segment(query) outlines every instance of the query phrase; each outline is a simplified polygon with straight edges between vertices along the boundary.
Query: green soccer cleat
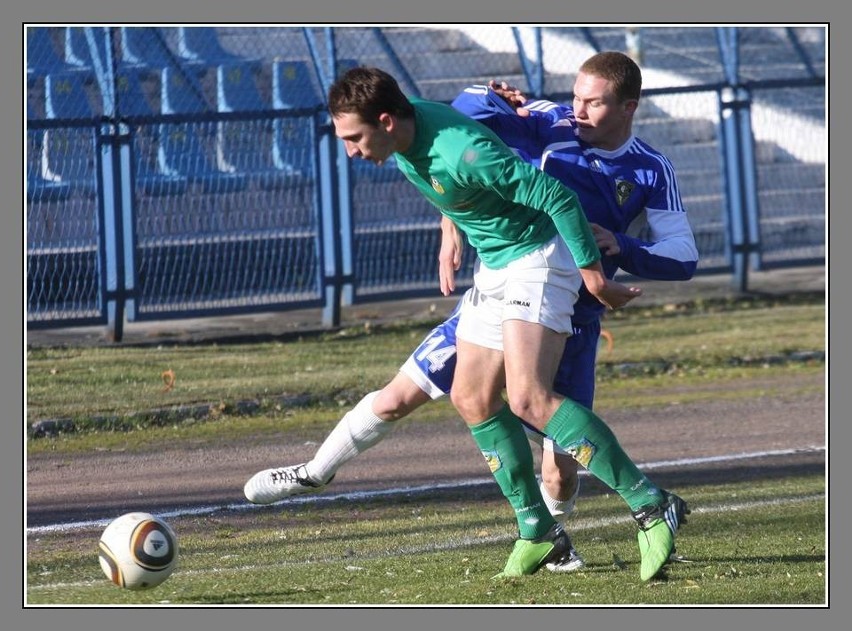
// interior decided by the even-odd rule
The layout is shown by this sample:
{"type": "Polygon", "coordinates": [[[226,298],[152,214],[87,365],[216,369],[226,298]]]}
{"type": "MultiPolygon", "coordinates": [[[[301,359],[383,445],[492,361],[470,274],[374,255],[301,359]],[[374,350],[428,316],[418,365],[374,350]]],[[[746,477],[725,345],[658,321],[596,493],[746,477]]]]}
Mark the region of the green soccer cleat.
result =
{"type": "Polygon", "coordinates": [[[545,535],[535,540],[521,539],[516,541],[513,550],[508,559],[503,571],[491,578],[514,577],[533,574],[549,562],[558,560],[572,548],[571,542],[561,523],[556,522],[545,535]]]}
{"type": "Polygon", "coordinates": [[[656,519],[647,529],[638,531],[638,540],[641,558],[640,577],[642,581],[647,581],[656,576],[667,562],[674,549],[674,537],[665,522],[661,519],[656,519]]]}
{"type": "Polygon", "coordinates": [[[641,581],[647,581],[657,576],[675,551],[674,537],[680,525],[687,523],[686,516],[691,512],[684,501],[675,494],[664,492],[665,502],[660,505],[651,505],[635,511],[633,515],[640,527],[638,538],[641,560],[640,575],[641,581]]]}

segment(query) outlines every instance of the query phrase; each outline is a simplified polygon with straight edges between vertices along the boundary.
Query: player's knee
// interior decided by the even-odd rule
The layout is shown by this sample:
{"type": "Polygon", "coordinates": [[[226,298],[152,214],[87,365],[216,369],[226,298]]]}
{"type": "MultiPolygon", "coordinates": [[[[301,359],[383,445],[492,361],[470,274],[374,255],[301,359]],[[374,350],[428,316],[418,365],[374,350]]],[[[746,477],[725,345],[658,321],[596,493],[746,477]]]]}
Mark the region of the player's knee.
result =
{"type": "Polygon", "coordinates": [[[509,392],[509,406],[513,413],[537,428],[541,430],[550,417],[545,401],[540,397],[535,396],[528,391],[521,390],[513,393],[509,392]]]}
{"type": "Polygon", "coordinates": [[[475,408],[470,399],[465,396],[460,390],[459,388],[453,388],[450,393],[450,399],[460,416],[467,422],[474,422],[478,419],[472,415],[472,412],[475,408]]]}
{"type": "Polygon", "coordinates": [[[450,393],[450,397],[453,404],[460,416],[468,423],[477,423],[492,416],[503,405],[499,400],[495,401],[492,400],[480,392],[470,392],[464,393],[454,387],[450,393]]]}

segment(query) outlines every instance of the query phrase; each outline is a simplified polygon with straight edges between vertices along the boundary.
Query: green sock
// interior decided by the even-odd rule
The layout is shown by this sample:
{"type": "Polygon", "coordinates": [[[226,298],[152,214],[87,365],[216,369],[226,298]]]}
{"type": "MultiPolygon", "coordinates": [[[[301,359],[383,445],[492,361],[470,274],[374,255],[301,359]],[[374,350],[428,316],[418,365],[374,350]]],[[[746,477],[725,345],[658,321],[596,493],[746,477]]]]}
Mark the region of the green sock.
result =
{"type": "Polygon", "coordinates": [[[627,455],[610,429],[594,412],[571,400],[566,398],[545,426],[544,430],[561,447],[567,451],[582,465],[621,496],[633,511],[647,505],[659,503],[663,497],[661,491],[641,472],[627,455]]]}
{"type": "Polygon", "coordinates": [[[499,486],[515,512],[521,539],[533,539],[543,536],[553,525],[554,521],[542,498],[540,488],[535,476],[532,453],[520,419],[511,412],[508,406],[504,406],[497,414],[477,425],[470,427],[471,434],[484,456],[499,486]]]}

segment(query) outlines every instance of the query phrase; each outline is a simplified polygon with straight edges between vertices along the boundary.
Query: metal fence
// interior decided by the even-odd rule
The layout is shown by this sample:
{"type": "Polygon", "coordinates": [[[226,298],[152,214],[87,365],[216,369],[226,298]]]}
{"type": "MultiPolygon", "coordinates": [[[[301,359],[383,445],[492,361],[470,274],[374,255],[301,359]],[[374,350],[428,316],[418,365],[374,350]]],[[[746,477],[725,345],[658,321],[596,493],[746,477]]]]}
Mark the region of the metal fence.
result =
{"type": "MultiPolygon", "coordinates": [[[[118,340],[124,322],[318,306],[326,324],[337,324],[341,304],[436,293],[439,215],[393,167],[348,160],[338,147],[325,110],[324,97],[334,75],[352,65],[377,65],[397,76],[408,93],[448,102],[467,85],[502,78],[534,95],[560,100],[569,99],[576,67],[593,52],[606,49],[626,50],[642,64],[645,88],[634,128],[636,134],[667,154],[678,172],[680,188],[701,253],[698,273],[725,271],[745,290],[750,270],[825,261],[826,214],[825,27],[558,27],[464,26],[430,27],[245,27],[27,26],[26,215],[28,328],[107,323],[118,340]]],[[[468,250],[459,285],[471,283],[472,251],[468,250]]]]}

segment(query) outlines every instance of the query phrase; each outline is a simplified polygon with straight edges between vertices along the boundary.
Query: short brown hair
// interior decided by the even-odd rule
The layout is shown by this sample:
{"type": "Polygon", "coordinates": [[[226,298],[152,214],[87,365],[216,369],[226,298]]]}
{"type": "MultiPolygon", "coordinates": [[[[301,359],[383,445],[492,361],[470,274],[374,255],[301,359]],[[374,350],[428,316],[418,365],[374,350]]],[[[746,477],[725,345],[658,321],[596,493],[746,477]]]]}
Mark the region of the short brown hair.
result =
{"type": "Polygon", "coordinates": [[[348,70],[330,87],[328,95],[328,108],[333,117],[346,113],[357,113],[365,123],[376,126],[382,113],[388,113],[401,118],[411,118],[415,115],[413,106],[400,88],[397,81],[388,73],[378,68],[356,67],[348,70]]]}
{"type": "Polygon", "coordinates": [[[611,82],[613,86],[613,91],[620,102],[633,99],[637,101],[640,97],[642,82],[641,68],[627,55],[617,51],[605,51],[594,55],[588,59],[580,66],[579,71],[583,73],[596,76],[611,82]]]}

